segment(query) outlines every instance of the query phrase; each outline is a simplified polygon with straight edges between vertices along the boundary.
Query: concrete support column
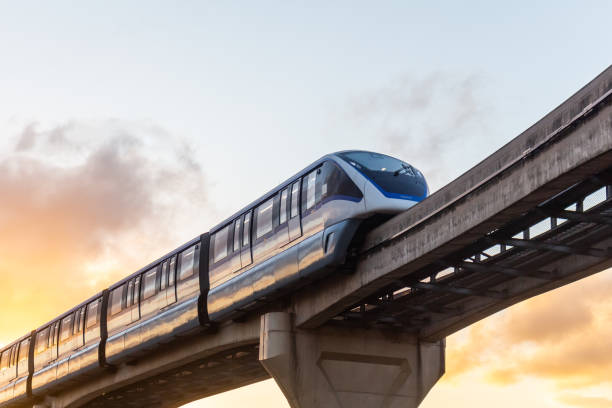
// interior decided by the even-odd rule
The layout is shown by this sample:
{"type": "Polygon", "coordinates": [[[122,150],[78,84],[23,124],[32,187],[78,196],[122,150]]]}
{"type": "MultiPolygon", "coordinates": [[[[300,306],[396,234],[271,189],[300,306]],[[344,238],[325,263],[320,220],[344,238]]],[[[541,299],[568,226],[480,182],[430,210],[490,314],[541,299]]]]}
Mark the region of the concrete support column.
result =
{"type": "Polygon", "coordinates": [[[262,316],[260,338],[260,362],[278,384],[292,408],[416,408],[431,388],[444,373],[445,365],[444,357],[445,349],[444,341],[432,343],[420,342],[416,336],[410,334],[370,329],[343,328],[327,326],[311,330],[294,330],[290,313],[274,312],[262,316]]]}

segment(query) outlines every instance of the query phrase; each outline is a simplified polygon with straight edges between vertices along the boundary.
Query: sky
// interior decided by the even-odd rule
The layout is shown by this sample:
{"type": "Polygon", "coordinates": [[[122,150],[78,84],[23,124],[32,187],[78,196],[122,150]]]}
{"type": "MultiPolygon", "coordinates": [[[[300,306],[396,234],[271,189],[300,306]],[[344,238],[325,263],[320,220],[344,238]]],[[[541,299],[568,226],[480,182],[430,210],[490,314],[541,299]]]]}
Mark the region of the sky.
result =
{"type": "MultiPolygon", "coordinates": [[[[519,134],[610,65],[612,3],[605,1],[506,2],[462,1],[210,2],[110,1],[0,1],[0,344],[4,344],[35,328],[113,282],[204,231],[326,153],[344,149],[365,149],[394,155],[422,170],[434,192],[519,134]]],[[[447,373],[429,394],[421,407],[500,407],[595,408],[612,406],[612,330],[609,322],[612,315],[612,271],[607,271],[509,308],[447,338],[447,373]]],[[[252,407],[288,407],[278,387],[270,380],[193,403],[189,407],[216,408],[248,403],[252,407]]]]}

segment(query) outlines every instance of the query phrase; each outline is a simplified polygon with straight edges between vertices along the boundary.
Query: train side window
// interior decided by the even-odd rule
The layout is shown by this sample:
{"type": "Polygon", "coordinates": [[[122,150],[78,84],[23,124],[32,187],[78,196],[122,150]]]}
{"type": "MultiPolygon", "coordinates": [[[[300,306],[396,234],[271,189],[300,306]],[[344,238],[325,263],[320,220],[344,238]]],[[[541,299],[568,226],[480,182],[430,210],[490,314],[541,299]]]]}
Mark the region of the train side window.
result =
{"type": "Polygon", "coordinates": [[[4,370],[8,368],[9,367],[10,353],[11,349],[7,349],[9,350],[6,350],[2,353],[0,363],[0,370],[4,370]]]}
{"type": "Polygon", "coordinates": [[[304,181],[306,193],[306,198],[305,209],[307,210],[313,207],[316,203],[316,186],[317,170],[310,172],[305,178],[304,181]]]}
{"type": "Polygon", "coordinates": [[[85,310],[81,308],[74,313],[74,322],[73,333],[77,334],[81,332],[82,322],[83,324],[82,316],[82,312],[85,310]]]}
{"type": "Polygon", "coordinates": [[[111,315],[115,315],[121,312],[122,308],[123,298],[123,294],[125,285],[116,288],[111,292],[110,309],[111,315]]]}
{"type": "Polygon", "coordinates": [[[37,332],[36,339],[36,351],[38,354],[44,352],[48,347],[49,335],[50,331],[50,327],[46,327],[38,333],[37,332]]]}
{"type": "Polygon", "coordinates": [[[100,300],[95,300],[87,305],[86,318],[86,328],[90,328],[94,326],[98,323],[99,310],[100,300]]]}
{"type": "Polygon", "coordinates": [[[55,343],[54,344],[54,339],[56,331],[55,332],[55,328],[56,330],[55,323],[50,326],[50,331],[48,341],[48,346],[49,348],[53,346],[55,343]]]}
{"type": "Polygon", "coordinates": [[[233,251],[236,252],[240,249],[240,234],[241,218],[239,218],[234,221],[234,234],[233,247],[233,251]]]}
{"type": "Polygon", "coordinates": [[[170,260],[169,267],[168,286],[173,286],[175,281],[176,260],[176,256],[173,256],[170,260]]]}
{"type": "Polygon", "coordinates": [[[166,288],[168,279],[168,261],[164,261],[162,264],[161,268],[161,272],[160,289],[163,290],[166,288]]]}
{"type": "Polygon", "coordinates": [[[11,345],[10,354],[8,366],[9,368],[15,365],[15,353],[16,345],[12,346],[11,345]]]}
{"type": "Polygon", "coordinates": [[[263,236],[269,232],[273,230],[273,204],[274,200],[270,199],[262,204],[257,208],[256,219],[256,238],[258,239],[263,236]]]}
{"type": "Polygon", "coordinates": [[[282,191],[280,201],[280,224],[284,224],[287,220],[287,205],[288,193],[288,189],[286,189],[282,191]]]}
{"type": "Polygon", "coordinates": [[[142,281],[142,298],[147,299],[151,297],[156,294],[157,284],[156,286],[157,280],[157,268],[153,268],[143,274],[142,281]]]}
{"type": "Polygon", "coordinates": [[[195,251],[196,245],[187,249],[180,254],[180,270],[178,278],[181,281],[186,279],[192,276],[194,272],[195,251]]]}
{"type": "Polygon", "coordinates": [[[133,304],[134,296],[134,280],[130,280],[128,283],[127,294],[127,303],[128,307],[133,304]]]}
{"type": "Polygon", "coordinates": [[[19,354],[18,362],[21,362],[28,359],[29,352],[30,338],[27,338],[20,343],[19,354]]]}
{"type": "Polygon", "coordinates": [[[8,366],[9,368],[13,366],[14,366],[15,354],[15,345],[13,345],[10,350],[8,366]]]}
{"type": "Polygon", "coordinates": [[[299,199],[300,185],[300,181],[296,181],[292,186],[291,191],[291,206],[290,217],[293,218],[299,215],[299,199]]]}
{"type": "Polygon", "coordinates": [[[228,225],[213,235],[213,264],[223,259],[227,256],[229,227],[228,225]]]}
{"type": "Polygon", "coordinates": [[[249,245],[250,239],[250,233],[251,217],[251,213],[250,211],[244,215],[243,228],[243,247],[247,247],[249,245]]]}
{"type": "Polygon", "coordinates": [[[63,320],[62,318],[60,329],[60,341],[64,341],[71,337],[72,335],[72,326],[73,316],[72,314],[68,316],[66,316],[63,320]]]}

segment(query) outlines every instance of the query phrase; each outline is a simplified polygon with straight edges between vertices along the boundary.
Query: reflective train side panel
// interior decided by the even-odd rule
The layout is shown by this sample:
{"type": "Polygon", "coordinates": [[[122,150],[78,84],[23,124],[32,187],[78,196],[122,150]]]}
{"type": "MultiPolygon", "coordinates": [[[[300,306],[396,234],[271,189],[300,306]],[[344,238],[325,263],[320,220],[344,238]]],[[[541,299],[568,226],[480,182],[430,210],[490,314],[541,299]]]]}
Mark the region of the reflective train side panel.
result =
{"type": "Polygon", "coordinates": [[[133,360],[143,353],[170,341],[177,337],[186,335],[202,329],[202,323],[206,323],[202,307],[208,288],[208,273],[207,269],[208,249],[208,234],[203,234],[134,274],[112,286],[109,290],[109,302],[106,312],[108,328],[108,337],[105,349],[105,362],[110,365],[115,365],[126,361],[133,360]]]}
{"type": "Polygon", "coordinates": [[[333,268],[344,263],[349,248],[362,221],[377,214],[392,214],[405,210],[425,198],[428,192],[427,185],[421,173],[410,165],[388,156],[370,152],[348,151],[325,156],[272,191],[211,230],[209,269],[211,287],[208,298],[208,312],[211,321],[221,321],[238,315],[295,287],[318,278],[333,268]]]}

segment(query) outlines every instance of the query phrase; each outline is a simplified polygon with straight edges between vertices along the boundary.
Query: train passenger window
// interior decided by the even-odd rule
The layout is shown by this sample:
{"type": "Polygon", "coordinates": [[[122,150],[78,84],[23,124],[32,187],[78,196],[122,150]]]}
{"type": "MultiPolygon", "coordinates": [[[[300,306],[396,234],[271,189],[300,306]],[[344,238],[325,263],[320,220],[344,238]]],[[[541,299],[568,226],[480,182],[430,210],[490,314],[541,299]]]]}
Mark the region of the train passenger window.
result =
{"type": "Polygon", "coordinates": [[[256,237],[257,239],[263,236],[269,232],[273,230],[273,198],[261,204],[257,209],[256,228],[256,237]]]}
{"type": "Polygon", "coordinates": [[[85,307],[81,307],[76,313],[75,329],[74,330],[75,333],[81,333],[83,329],[84,323],[85,311],[85,307]]]}
{"type": "Polygon", "coordinates": [[[229,230],[229,226],[225,227],[213,235],[213,254],[214,254],[213,258],[213,262],[215,263],[223,259],[227,256],[228,238],[229,230]]]}
{"type": "Polygon", "coordinates": [[[50,330],[48,346],[51,347],[55,344],[56,330],[56,325],[55,323],[51,325],[50,330]]]}
{"type": "Polygon", "coordinates": [[[192,276],[194,272],[195,251],[196,245],[184,251],[180,254],[180,270],[178,275],[178,280],[182,281],[192,276]]]}
{"type": "Polygon", "coordinates": [[[170,261],[168,281],[168,286],[173,286],[175,281],[176,260],[176,256],[173,256],[170,261]]]}
{"type": "Polygon", "coordinates": [[[90,328],[94,326],[98,323],[99,309],[100,304],[101,300],[99,299],[92,302],[87,305],[86,319],[86,328],[90,328]]]}
{"type": "Polygon", "coordinates": [[[8,367],[10,368],[10,367],[14,366],[15,362],[15,356],[16,346],[14,345],[15,346],[11,346],[9,357],[8,367]]]}
{"type": "Polygon", "coordinates": [[[161,290],[165,289],[167,285],[168,273],[168,261],[166,261],[162,263],[161,269],[161,273],[160,288],[161,290]]]}
{"type": "Polygon", "coordinates": [[[127,294],[127,303],[128,307],[133,304],[134,296],[134,280],[130,280],[128,283],[127,294]]]}
{"type": "Polygon", "coordinates": [[[249,212],[244,216],[243,227],[243,247],[245,247],[249,245],[250,234],[250,230],[251,212],[249,212]]]}
{"type": "Polygon", "coordinates": [[[37,332],[36,341],[36,352],[39,353],[44,352],[48,347],[48,346],[50,327],[46,327],[38,333],[37,332]]]}
{"type": "Polygon", "coordinates": [[[240,249],[240,223],[241,219],[239,217],[234,223],[234,232],[233,249],[234,253],[240,249]]]}
{"type": "Polygon", "coordinates": [[[16,357],[17,345],[13,345],[11,348],[9,363],[9,365],[7,366],[11,367],[15,365],[16,361],[16,357]]]}
{"type": "Polygon", "coordinates": [[[110,299],[110,309],[111,315],[115,315],[121,312],[123,303],[123,294],[125,285],[119,286],[121,287],[116,288],[111,292],[110,299]]]}
{"type": "Polygon", "coordinates": [[[11,350],[12,349],[8,349],[3,352],[0,359],[0,370],[4,370],[9,367],[10,354],[11,350]]]}
{"type": "Polygon", "coordinates": [[[286,223],[287,219],[287,205],[288,193],[288,189],[284,189],[281,194],[280,205],[280,224],[286,223]]]}
{"type": "Polygon", "coordinates": [[[316,201],[316,181],[317,171],[315,170],[307,175],[305,179],[306,189],[305,187],[306,193],[306,209],[310,209],[315,205],[316,201]]]}
{"type": "Polygon", "coordinates": [[[298,216],[299,212],[299,190],[300,182],[298,181],[292,185],[291,194],[291,209],[290,214],[291,218],[298,216]]]}
{"type": "Polygon", "coordinates": [[[60,335],[60,341],[64,341],[71,337],[72,335],[72,329],[73,315],[70,315],[61,320],[60,335]]]}
{"type": "Polygon", "coordinates": [[[153,269],[149,271],[144,273],[142,279],[143,283],[142,284],[142,298],[147,299],[151,297],[157,293],[156,288],[157,290],[157,268],[153,268],[153,269]]]}
{"type": "Polygon", "coordinates": [[[77,333],[81,330],[79,329],[80,323],[80,315],[79,311],[77,311],[74,313],[73,326],[73,333],[77,333]]]}
{"type": "Polygon", "coordinates": [[[18,362],[20,362],[24,361],[28,359],[30,340],[30,337],[21,342],[19,350],[19,355],[18,362]]]}

